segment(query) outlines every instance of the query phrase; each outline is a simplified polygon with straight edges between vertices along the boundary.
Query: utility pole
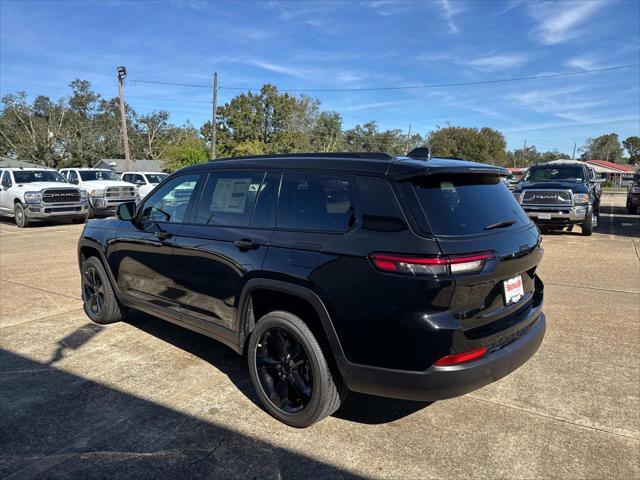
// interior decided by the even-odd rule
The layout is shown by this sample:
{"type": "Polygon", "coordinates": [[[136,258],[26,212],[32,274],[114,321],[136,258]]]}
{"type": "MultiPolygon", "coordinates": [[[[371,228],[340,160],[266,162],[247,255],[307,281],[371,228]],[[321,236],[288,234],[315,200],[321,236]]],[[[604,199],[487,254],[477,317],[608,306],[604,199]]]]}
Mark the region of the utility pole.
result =
{"type": "MultiPolygon", "coordinates": [[[[522,154],[522,164],[523,168],[526,162],[525,160],[526,148],[526,144],[527,142],[525,138],[522,154]]],[[[515,155],[514,157],[514,168],[515,166],[515,155]]]]}
{"type": "Polygon", "coordinates": [[[130,171],[130,154],[129,149],[125,105],[123,95],[123,83],[127,73],[126,67],[122,66],[117,67],[118,77],[118,81],[119,101],[121,120],[121,127],[123,136],[125,159],[125,171],[130,171]]]}
{"type": "Polygon", "coordinates": [[[406,153],[408,153],[410,149],[411,130],[412,126],[410,124],[409,126],[407,138],[406,147],[406,153]]]}
{"type": "Polygon", "coordinates": [[[573,152],[571,158],[573,161],[575,157],[576,148],[577,144],[578,143],[574,142],[573,152]]]}
{"type": "Polygon", "coordinates": [[[212,118],[211,145],[211,160],[216,160],[216,119],[217,99],[217,95],[218,85],[217,87],[218,75],[215,71],[213,79],[213,95],[212,118]]]}

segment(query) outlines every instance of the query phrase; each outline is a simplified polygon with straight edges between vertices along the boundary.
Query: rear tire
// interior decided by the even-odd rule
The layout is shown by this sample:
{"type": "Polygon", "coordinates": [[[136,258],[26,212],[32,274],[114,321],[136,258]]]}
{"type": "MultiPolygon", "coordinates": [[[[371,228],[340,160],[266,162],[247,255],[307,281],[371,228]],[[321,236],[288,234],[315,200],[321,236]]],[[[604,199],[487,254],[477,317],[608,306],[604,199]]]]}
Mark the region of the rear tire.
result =
{"type": "Polygon", "coordinates": [[[587,216],[585,220],[586,221],[581,224],[582,230],[582,235],[585,236],[591,236],[593,232],[593,225],[594,223],[593,212],[590,212],[587,216]]]}
{"type": "Polygon", "coordinates": [[[338,409],[346,395],[347,391],[340,377],[333,374],[317,341],[310,329],[299,317],[284,311],[274,311],[265,315],[260,319],[251,335],[248,348],[248,364],[252,383],[263,406],[273,417],[288,425],[299,428],[307,427],[330,415],[338,409]]]}
{"type": "Polygon", "coordinates": [[[126,308],[120,305],[111,286],[110,281],[102,264],[96,257],[90,257],[82,263],[81,273],[82,295],[84,310],[88,317],[95,322],[101,324],[107,324],[116,322],[122,320],[126,314],[126,308]]]}
{"type": "Polygon", "coordinates": [[[30,223],[24,207],[21,202],[17,202],[14,206],[14,217],[16,225],[20,228],[25,228],[29,227],[30,223]]]}

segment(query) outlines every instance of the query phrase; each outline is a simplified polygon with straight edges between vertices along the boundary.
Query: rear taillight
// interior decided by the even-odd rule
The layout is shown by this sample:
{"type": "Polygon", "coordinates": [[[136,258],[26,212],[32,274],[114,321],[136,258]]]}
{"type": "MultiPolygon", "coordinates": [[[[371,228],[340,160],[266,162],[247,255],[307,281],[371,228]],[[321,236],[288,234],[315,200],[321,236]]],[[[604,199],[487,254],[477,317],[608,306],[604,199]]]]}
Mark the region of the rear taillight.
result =
{"type": "Polygon", "coordinates": [[[443,357],[436,361],[435,364],[437,366],[447,366],[454,365],[469,361],[480,357],[484,355],[487,351],[487,347],[482,347],[477,349],[462,353],[449,355],[443,357]]]}
{"type": "Polygon", "coordinates": [[[487,260],[494,257],[494,253],[489,252],[461,256],[437,257],[416,257],[400,256],[385,254],[379,254],[375,253],[370,256],[375,266],[382,271],[399,273],[436,275],[449,274],[460,274],[475,273],[482,270],[487,260]]]}

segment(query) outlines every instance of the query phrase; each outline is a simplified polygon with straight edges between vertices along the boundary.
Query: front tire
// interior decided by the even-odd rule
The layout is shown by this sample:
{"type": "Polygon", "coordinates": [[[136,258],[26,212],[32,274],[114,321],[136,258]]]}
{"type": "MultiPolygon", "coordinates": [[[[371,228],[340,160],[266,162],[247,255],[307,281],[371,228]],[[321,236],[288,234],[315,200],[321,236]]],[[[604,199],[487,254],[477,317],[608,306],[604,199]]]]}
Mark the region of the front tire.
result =
{"type": "Polygon", "coordinates": [[[96,212],[91,203],[89,203],[88,208],[88,212],[87,219],[91,219],[95,217],[96,213],[96,212]]]}
{"type": "Polygon", "coordinates": [[[333,374],[317,341],[310,329],[299,317],[284,311],[273,311],[260,318],[249,341],[248,356],[249,371],[254,388],[264,408],[275,418],[288,425],[300,428],[307,427],[335,412],[340,406],[347,393],[341,378],[333,374]]]}
{"type": "Polygon", "coordinates": [[[120,305],[111,286],[109,279],[101,262],[95,257],[90,257],[82,263],[81,273],[82,291],[82,295],[84,310],[88,317],[95,322],[101,324],[107,324],[116,322],[121,320],[125,317],[126,309],[120,305]]]}
{"type": "Polygon", "coordinates": [[[593,212],[590,212],[585,219],[585,220],[581,225],[582,231],[582,235],[585,236],[591,236],[593,232],[594,222],[593,212]]]}
{"type": "Polygon", "coordinates": [[[16,225],[20,228],[25,228],[29,227],[30,222],[28,217],[27,217],[25,209],[21,202],[17,202],[14,207],[14,217],[16,225]]]}

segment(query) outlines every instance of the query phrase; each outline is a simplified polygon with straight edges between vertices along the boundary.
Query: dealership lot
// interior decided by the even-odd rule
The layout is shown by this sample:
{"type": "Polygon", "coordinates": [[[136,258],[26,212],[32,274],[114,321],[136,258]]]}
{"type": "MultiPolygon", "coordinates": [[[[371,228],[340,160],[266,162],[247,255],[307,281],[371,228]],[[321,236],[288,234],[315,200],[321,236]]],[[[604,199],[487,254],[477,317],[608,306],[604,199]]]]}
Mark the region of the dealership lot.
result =
{"type": "Polygon", "coordinates": [[[91,323],[83,312],[79,295],[79,277],[75,248],[82,226],[68,224],[19,229],[7,221],[0,224],[0,478],[192,478],[196,477],[283,478],[631,478],[640,476],[640,226],[638,216],[625,215],[623,195],[605,197],[600,224],[592,237],[582,237],[578,232],[544,235],[545,256],[539,272],[546,289],[547,336],[536,357],[509,377],[463,397],[431,404],[407,402],[352,395],[335,415],[306,430],[295,430],[274,420],[257,406],[243,360],[227,348],[207,338],[136,312],[127,322],[104,327],[91,323]]]}

